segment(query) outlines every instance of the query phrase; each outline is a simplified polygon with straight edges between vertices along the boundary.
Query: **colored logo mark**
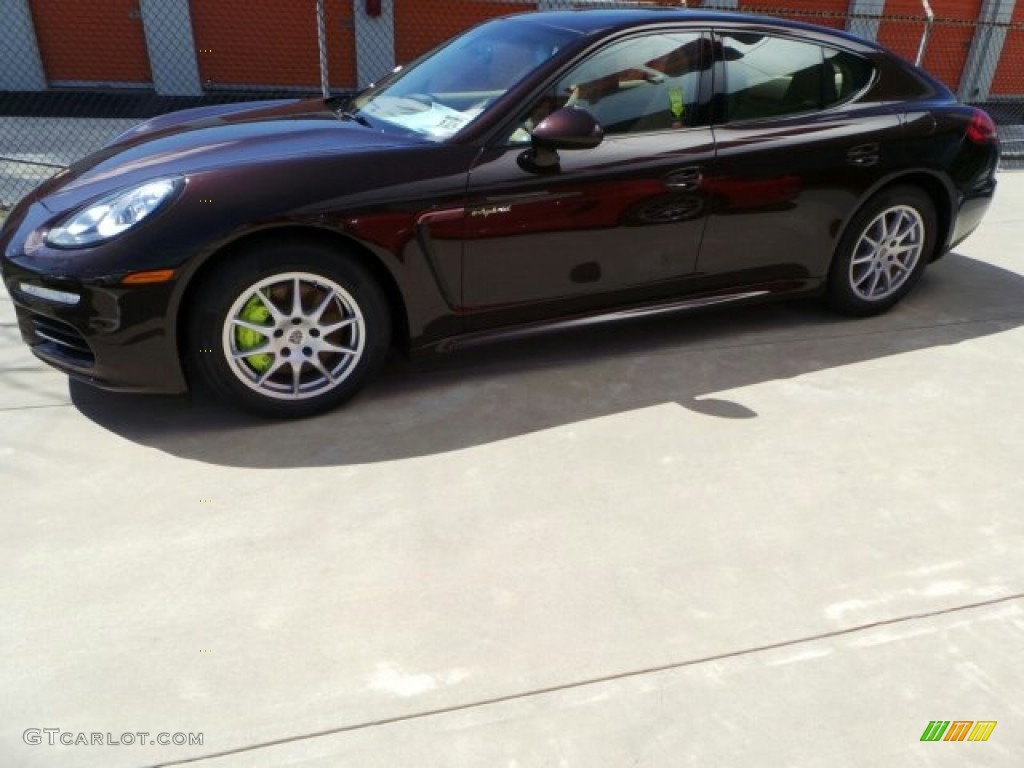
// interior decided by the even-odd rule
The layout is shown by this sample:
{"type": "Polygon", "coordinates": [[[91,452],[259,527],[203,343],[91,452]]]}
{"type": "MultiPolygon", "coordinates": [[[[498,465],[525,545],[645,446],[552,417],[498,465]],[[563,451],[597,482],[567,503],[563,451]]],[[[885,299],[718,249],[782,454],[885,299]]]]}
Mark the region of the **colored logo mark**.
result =
{"type": "Polygon", "coordinates": [[[995,728],[997,721],[930,721],[919,741],[987,741],[995,728]]]}

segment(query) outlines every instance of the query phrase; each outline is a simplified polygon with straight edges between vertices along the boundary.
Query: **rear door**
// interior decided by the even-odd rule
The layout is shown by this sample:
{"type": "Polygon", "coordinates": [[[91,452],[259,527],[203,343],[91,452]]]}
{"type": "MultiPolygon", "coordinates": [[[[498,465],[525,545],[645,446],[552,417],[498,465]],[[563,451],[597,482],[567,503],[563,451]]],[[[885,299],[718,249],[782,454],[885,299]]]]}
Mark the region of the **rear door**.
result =
{"type": "Polygon", "coordinates": [[[685,292],[692,281],[708,204],[702,178],[715,152],[707,108],[710,91],[711,47],[707,32],[672,30],[640,34],[608,44],[571,68],[528,110],[498,145],[484,151],[471,171],[468,191],[463,283],[467,330],[544,319],[575,311],[587,311],[685,292]],[[601,122],[607,137],[596,149],[560,152],[560,165],[542,172],[522,163],[532,126],[563,105],[588,110],[601,122]]]}
{"type": "Polygon", "coordinates": [[[894,166],[902,126],[892,105],[860,101],[877,76],[872,62],[860,55],[818,41],[764,31],[719,31],[716,36],[715,157],[705,180],[712,203],[698,266],[702,289],[780,281],[812,280],[825,275],[843,226],[867,191],[894,166]]]}

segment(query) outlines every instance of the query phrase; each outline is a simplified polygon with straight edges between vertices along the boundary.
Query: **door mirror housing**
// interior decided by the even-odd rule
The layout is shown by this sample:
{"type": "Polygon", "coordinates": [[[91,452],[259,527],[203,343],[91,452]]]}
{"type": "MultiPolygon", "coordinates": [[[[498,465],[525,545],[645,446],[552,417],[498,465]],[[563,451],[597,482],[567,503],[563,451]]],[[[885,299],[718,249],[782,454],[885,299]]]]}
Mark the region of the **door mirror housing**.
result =
{"type": "Polygon", "coordinates": [[[536,126],[532,133],[533,148],[551,150],[575,150],[590,149],[598,146],[604,138],[604,131],[595,117],[585,109],[573,107],[566,107],[557,110],[549,115],[536,126]]]}
{"type": "Polygon", "coordinates": [[[548,172],[557,170],[560,162],[557,150],[580,150],[596,148],[603,140],[604,131],[597,119],[589,112],[582,108],[566,107],[554,111],[540,122],[531,133],[531,148],[522,154],[519,159],[520,165],[528,170],[536,172],[548,172]]]}

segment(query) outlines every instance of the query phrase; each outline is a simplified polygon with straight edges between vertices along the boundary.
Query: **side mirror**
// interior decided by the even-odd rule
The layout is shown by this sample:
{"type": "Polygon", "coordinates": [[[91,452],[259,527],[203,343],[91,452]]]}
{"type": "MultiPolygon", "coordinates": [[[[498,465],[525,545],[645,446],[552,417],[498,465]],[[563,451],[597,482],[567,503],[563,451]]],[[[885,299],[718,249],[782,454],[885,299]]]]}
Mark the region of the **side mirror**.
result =
{"type": "Polygon", "coordinates": [[[533,146],[538,149],[557,150],[578,150],[595,148],[603,141],[604,131],[594,116],[583,108],[568,107],[559,109],[548,116],[535,127],[532,133],[533,146]]]}
{"type": "Polygon", "coordinates": [[[580,150],[595,148],[603,141],[604,131],[597,119],[589,112],[582,108],[566,107],[555,111],[542,120],[533,130],[531,136],[532,147],[520,156],[520,164],[529,170],[536,171],[548,171],[557,169],[559,162],[558,150],[580,150]]]}

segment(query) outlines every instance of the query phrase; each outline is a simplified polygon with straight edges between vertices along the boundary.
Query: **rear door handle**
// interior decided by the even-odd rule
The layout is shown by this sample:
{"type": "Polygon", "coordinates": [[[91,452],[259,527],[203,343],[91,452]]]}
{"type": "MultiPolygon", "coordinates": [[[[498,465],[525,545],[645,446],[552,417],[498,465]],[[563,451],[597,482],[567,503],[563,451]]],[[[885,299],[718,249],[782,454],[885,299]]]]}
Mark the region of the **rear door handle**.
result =
{"type": "Polygon", "coordinates": [[[687,167],[670,172],[664,179],[665,186],[671,189],[689,191],[697,189],[701,182],[702,178],[701,168],[697,167],[687,167]]]}
{"type": "Polygon", "coordinates": [[[850,149],[847,154],[847,162],[851,165],[866,167],[872,166],[878,163],[879,157],[880,147],[878,143],[870,143],[857,146],[850,149]]]}

